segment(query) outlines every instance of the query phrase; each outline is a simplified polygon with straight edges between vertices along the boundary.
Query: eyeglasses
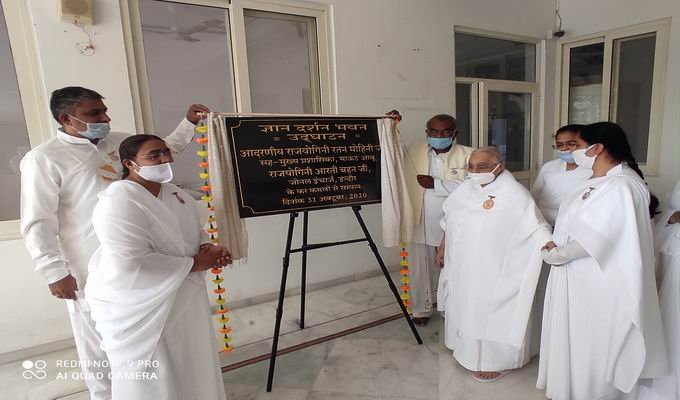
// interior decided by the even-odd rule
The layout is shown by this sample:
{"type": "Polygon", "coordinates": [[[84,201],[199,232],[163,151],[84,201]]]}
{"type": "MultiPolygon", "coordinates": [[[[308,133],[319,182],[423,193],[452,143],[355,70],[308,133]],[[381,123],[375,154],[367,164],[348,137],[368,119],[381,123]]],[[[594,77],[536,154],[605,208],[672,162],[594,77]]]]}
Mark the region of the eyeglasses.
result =
{"type": "Polygon", "coordinates": [[[150,160],[151,161],[159,161],[163,159],[164,158],[172,158],[172,152],[170,149],[167,149],[163,150],[153,151],[146,155],[142,156],[137,156],[137,158],[141,158],[150,160]]]}
{"type": "Polygon", "coordinates": [[[437,134],[451,135],[457,131],[454,129],[445,129],[441,130],[433,129],[427,129],[426,132],[429,135],[439,135],[437,134]]]}
{"type": "Polygon", "coordinates": [[[463,167],[464,170],[468,172],[490,172],[500,164],[498,163],[490,165],[485,164],[481,164],[476,166],[470,165],[468,164],[467,166],[463,167]]]}
{"type": "Polygon", "coordinates": [[[568,142],[564,143],[560,142],[557,143],[552,145],[553,150],[554,149],[566,149],[573,150],[577,148],[579,143],[575,142],[568,142]]]}

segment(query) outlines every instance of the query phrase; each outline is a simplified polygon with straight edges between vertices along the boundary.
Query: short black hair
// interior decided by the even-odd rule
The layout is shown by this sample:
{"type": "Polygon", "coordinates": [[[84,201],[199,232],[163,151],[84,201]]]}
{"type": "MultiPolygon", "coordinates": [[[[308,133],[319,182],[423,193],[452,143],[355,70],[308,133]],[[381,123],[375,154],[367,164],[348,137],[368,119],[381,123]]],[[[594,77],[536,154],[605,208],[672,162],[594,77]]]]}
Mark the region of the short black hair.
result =
{"type": "Polygon", "coordinates": [[[69,86],[60,89],[54,90],[51,95],[50,102],[50,109],[53,117],[57,122],[61,124],[59,120],[59,115],[63,113],[71,114],[81,101],[87,99],[100,100],[105,98],[94,90],[76,86],[69,86]]]}
{"type": "Polygon", "coordinates": [[[560,134],[566,132],[570,132],[576,134],[580,133],[585,127],[585,125],[577,124],[569,124],[559,128],[556,132],[555,137],[556,137],[560,134]]]}
{"type": "Polygon", "coordinates": [[[131,160],[136,157],[142,145],[146,142],[152,140],[158,140],[164,142],[163,139],[157,136],[148,134],[138,134],[126,138],[119,146],[119,155],[121,163],[123,167],[123,173],[122,178],[124,179],[129,176],[129,170],[122,162],[125,160],[131,160]]]}
{"type": "Polygon", "coordinates": [[[456,130],[457,128],[457,123],[456,118],[448,114],[437,114],[429,119],[426,124],[426,129],[429,129],[432,121],[448,122],[452,125],[452,129],[456,130]]]}

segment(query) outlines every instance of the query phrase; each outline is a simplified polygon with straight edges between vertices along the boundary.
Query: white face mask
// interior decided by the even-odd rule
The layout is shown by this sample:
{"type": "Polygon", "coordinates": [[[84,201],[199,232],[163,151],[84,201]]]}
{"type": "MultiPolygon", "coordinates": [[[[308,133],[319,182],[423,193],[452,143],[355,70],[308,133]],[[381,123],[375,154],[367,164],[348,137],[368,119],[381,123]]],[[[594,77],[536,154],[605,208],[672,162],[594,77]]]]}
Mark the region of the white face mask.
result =
{"type": "Polygon", "coordinates": [[[173,172],[170,163],[165,163],[156,165],[144,166],[140,166],[135,163],[131,161],[133,164],[139,168],[139,170],[136,170],[137,174],[144,179],[151,182],[164,183],[170,182],[173,178],[173,172]]]}
{"type": "Polygon", "coordinates": [[[468,173],[467,178],[476,183],[480,185],[484,185],[488,184],[492,182],[496,179],[496,175],[494,173],[500,165],[499,163],[491,172],[477,173],[468,173]]]}
{"type": "Polygon", "coordinates": [[[577,149],[572,152],[575,163],[579,166],[585,168],[592,169],[597,156],[589,156],[585,153],[596,145],[594,144],[585,149],[577,149]]]}

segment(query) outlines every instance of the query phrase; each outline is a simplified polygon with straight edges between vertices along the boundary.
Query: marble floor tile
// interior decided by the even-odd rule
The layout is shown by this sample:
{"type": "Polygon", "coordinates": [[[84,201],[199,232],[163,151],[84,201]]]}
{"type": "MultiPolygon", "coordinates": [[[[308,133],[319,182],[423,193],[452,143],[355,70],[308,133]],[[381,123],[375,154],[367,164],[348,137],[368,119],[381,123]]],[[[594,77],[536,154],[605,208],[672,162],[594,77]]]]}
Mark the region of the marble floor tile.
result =
{"type": "Polygon", "coordinates": [[[535,388],[538,365],[538,359],[534,358],[529,364],[522,368],[513,371],[498,381],[490,383],[482,383],[475,381],[472,377],[473,373],[460,366],[453,358],[451,352],[439,354],[439,400],[462,400],[485,399],[520,400],[545,400],[545,392],[535,388]]]}
{"type": "Polygon", "coordinates": [[[347,337],[336,341],[312,389],[316,391],[337,392],[360,395],[383,396],[401,396],[419,399],[436,399],[438,380],[438,357],[430,352],[426,347],[394,340],[382,339],[366,339],[347,337]]]}
{"type": "MultiPolygon", "coordinates": [[[[281,388],[290,389],[304,389],[308,390],[312,388],[322,367],[326,362],[334,342],[326,342],[277,357],[274,379],[274,385],[277,390],[281,388]]],[[[266,383],[269,364],[268,360],[223,373],[223,376],[226,386],[232,383],[264,387],[266,383]]]]}
{"type": "Polygon", "coordinates": [[[60,397],[54,400],[90,400],[89,390],[88,392],[87,390],[82,392],[72,394],[64,397],[60,397]]]}
{"type": "Polygon", "coordinates": [[[305,400],[415,400],[415,398],[396,396],[365,395],[360,395],[352,393],[331,392],[319,391],[311,391],[305,400]]]}
{"type": "MultiPolygon", "coordinates": [[[[388,286],[383,275],[343,284],[307,293],[305,317],[306,327],[327,323],[334,320],[365,312],[368,310],[397,303],[388,286]]],[[[230,312],[230,325],[232,329],[232,344],[235,348],[271,338],[274,330],[277,301],[271,301],[263,303],[234,309],[230,312]]],[[[284,301],[284,310],[281,327],[281,334],[299,331],[300,305],[301,299],[299,295],[286,297],[284,301]]]]}
{"type": "Polygon", "coordinates": [[[264,386],[256,386],[225,382],[225,389],[227,400],[265,400],[269,399],[276,400],[303,400],[307,398],[309,391],[302,389],[278,388],[270,393],[267,393],[264,386]]]}
{"type": "Polygon", "coordinates": [[[85,382],[80,378],[80,368],[76,365],[71,366],[70,363],[77,363],[78,357],[74,348],[33,357],[29,359],[6,364],[0,366],[0,382],[1,398],[24,400],[22,399],[39,400],[55,399],[86,390],[85,382]],[[29,368],[25,368],[30,364],[24,364],[25,361],[29,361],[34,364],[29,368]],[[44,360],[44,364],[38,362],[44,360]],[[30,374],[30,370],[35,374],[30,374]]]}

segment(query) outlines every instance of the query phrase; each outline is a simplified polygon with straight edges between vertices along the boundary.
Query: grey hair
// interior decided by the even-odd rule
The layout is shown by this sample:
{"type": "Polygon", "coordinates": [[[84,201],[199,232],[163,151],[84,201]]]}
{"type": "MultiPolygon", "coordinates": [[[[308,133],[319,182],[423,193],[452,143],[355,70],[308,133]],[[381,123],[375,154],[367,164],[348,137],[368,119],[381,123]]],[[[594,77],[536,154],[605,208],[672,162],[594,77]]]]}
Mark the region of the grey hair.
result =
{"type": "Polygon", "coordinates": [[[72,114],[80,102],[86,99],[100,100],[104,98],[97,92],[93,90],[81,87],[73,86],[69,86],[53,91],[50,100],[50,109],[53,117],[57,122],[61,124],[59,117],[62,113],[72,114]]]}
{"type": "Polygon", "coordinates": [[[430,124],[431,126],[432,121],[437,121],[450,123],[452,127],[452,129],[456,130],[457,128],[457,123],[456,118],[448,114],[437,114],[429,119],[426,124],[426,129],[430,129],[430,124]]]}
{"type": "Polygon", "coordinates": [[[473,153],[477,152],[481,152],[485,153],[490,154],[495,158],[497,164],[501,164],[505,161],[501,153],[496,147],[492,146],[485,146],[487,147],[482,147],[474,150],[473,153]]]}

